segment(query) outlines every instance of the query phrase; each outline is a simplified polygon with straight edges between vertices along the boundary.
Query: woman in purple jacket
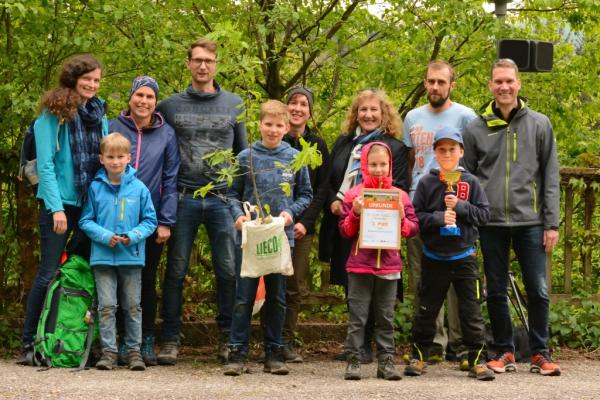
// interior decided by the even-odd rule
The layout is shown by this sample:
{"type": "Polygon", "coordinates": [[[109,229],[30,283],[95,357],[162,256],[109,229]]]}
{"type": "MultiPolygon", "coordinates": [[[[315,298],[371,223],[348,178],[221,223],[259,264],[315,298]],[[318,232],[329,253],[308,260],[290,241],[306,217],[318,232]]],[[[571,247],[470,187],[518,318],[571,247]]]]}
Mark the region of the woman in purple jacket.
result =
{"type": "MultiPolygon", "coordinates": [[[[140,76],[133,80],[129,96],[128,110],[122,112],[120,116],[110,121],[109,132],[119,132],[129,139],[132,144],[131,157],[131,164],[137,171],[137,176],[149,189],[158,220],[158,228],[146,241],[146,264],[142,271],[142,293],[141,297],[142,315],[142,341],[141,352],[146,365],[156,365],[156,355],[154,349],[154,329],[157,308],[156,285],[157,270],[164,244],[171,236],[171,227],[175,225],[177,206],[177,178],[180,162],[179,150],[174,130],[165,120],[161,114],[155,111],[159,89],[157,82],[149,76],[140,76]]],[[[126,363],[126,350],[121,342],[119,349],[119,364],[126,363]]]]}

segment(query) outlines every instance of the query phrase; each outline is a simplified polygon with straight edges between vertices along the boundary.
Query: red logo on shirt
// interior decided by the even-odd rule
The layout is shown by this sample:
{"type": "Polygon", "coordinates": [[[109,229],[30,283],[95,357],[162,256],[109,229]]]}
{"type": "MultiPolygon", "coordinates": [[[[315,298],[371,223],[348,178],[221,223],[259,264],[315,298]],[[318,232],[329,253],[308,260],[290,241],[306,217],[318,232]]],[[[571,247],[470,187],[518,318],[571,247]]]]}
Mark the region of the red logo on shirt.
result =
{"type": "Polygon", "coordinates": [[[457,185],[457,190],[456,194],[457,198],[464,201],[468,201],[469,198],[470,186],[467,182],[458,182],[457,185]]]}

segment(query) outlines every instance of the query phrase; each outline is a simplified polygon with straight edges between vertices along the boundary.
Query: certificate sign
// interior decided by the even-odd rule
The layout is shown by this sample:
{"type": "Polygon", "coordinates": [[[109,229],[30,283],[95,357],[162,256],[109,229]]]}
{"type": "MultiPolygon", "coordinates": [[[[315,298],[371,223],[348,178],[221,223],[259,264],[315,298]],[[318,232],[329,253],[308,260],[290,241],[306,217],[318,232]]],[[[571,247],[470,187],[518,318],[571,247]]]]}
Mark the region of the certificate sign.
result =
{"type": "Polygon", "coordinates": [[[362,193],[364,201],[360,222],[359,248],[384,249],[400,249],[401,226],[400,207],[402,206],[401,199],[401,192],[397,190],[375,189],[368,189],[364,188],[362,193]]]}

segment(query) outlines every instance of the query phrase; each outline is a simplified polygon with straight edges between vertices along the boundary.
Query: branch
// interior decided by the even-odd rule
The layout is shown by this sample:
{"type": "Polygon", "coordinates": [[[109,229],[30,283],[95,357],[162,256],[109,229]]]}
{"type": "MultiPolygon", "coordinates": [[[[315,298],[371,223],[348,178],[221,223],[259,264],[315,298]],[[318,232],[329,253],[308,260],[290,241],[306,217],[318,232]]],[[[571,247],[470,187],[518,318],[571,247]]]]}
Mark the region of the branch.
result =
{"type": "Polygon", "coordinates": [[[191,4],[193,9],[194,9],[196,17],[197,17],[208,32],[213,32],[213,29],[205,18],[202,12],[196,4],[195,2],[191,4]]]}
{"type": "MultiPolygon", "coordinates": [[[[414,11],[414,7],[411,7],[407,9],[409,10],[408,11],[417,18],[418,21],[431,31],[432,34],[435,34],[435,32],[432,26],[426,21],[422,19],[420,15],[419,15],[414,11]]],[[[414,6],[414,2],[413,5],[414,6]]]]}
{"type": "Polygon", "coordinates": [[[383,39],[386,35],[385,34],[381,34],[381,31],[377,31],[369,36],[366,41],[365,41],[361,44],[340,54],[340,57],[343,58],[362,48],[363,48],[372,43],[378,40],[379,40],[383,39]]]}
{"type": "MultiPolygon", "coordinates": [[[[349,18],[359,4],[362,0],[354,0],[346,9],[340,18],[329,30],[325,36],[326,41],[332,38],[342,26],[349,18]]],[[[284,86],[284,90],[287,91],[294,83],[298,81],[301,76],[307,71],[309,67],[315,59],[320,53],[319,49],[309,53],[309,55],[303,64],[297,72],[286,82],[284,86]]]]}

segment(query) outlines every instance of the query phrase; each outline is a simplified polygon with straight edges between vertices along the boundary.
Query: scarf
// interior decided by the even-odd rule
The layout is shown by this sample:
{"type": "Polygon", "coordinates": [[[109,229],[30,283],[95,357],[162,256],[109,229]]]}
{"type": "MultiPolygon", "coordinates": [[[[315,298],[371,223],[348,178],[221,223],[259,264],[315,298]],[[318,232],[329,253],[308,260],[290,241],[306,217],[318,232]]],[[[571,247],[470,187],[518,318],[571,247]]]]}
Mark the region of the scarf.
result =
{"type": "Polygon", "coordinates": [[[92,97],[85,104],[80,106],[77,113],[74,118],[69,124],[70,142],[75,178],[75,186],[80,199],[84,202],[87,192],[87,188],[94,177],[100,166],[99,158],[100,148],[100,142],[102,138],[102,121],[106,111],[105,103],[96,97],[92,97]]]}
{"type": "Polygon", "coordinates": [[[353,146],[342,183],[337,193],[337,198],[343,201],[346,191],[362,182],[361,163],[360,163],[362,147],[366,144],[373,141],[379,140],[384,134],[381,129],[377,129],[367,134],[363,135],[360,127],[356,127],[355,136],[353,140],[353,146]]]}

